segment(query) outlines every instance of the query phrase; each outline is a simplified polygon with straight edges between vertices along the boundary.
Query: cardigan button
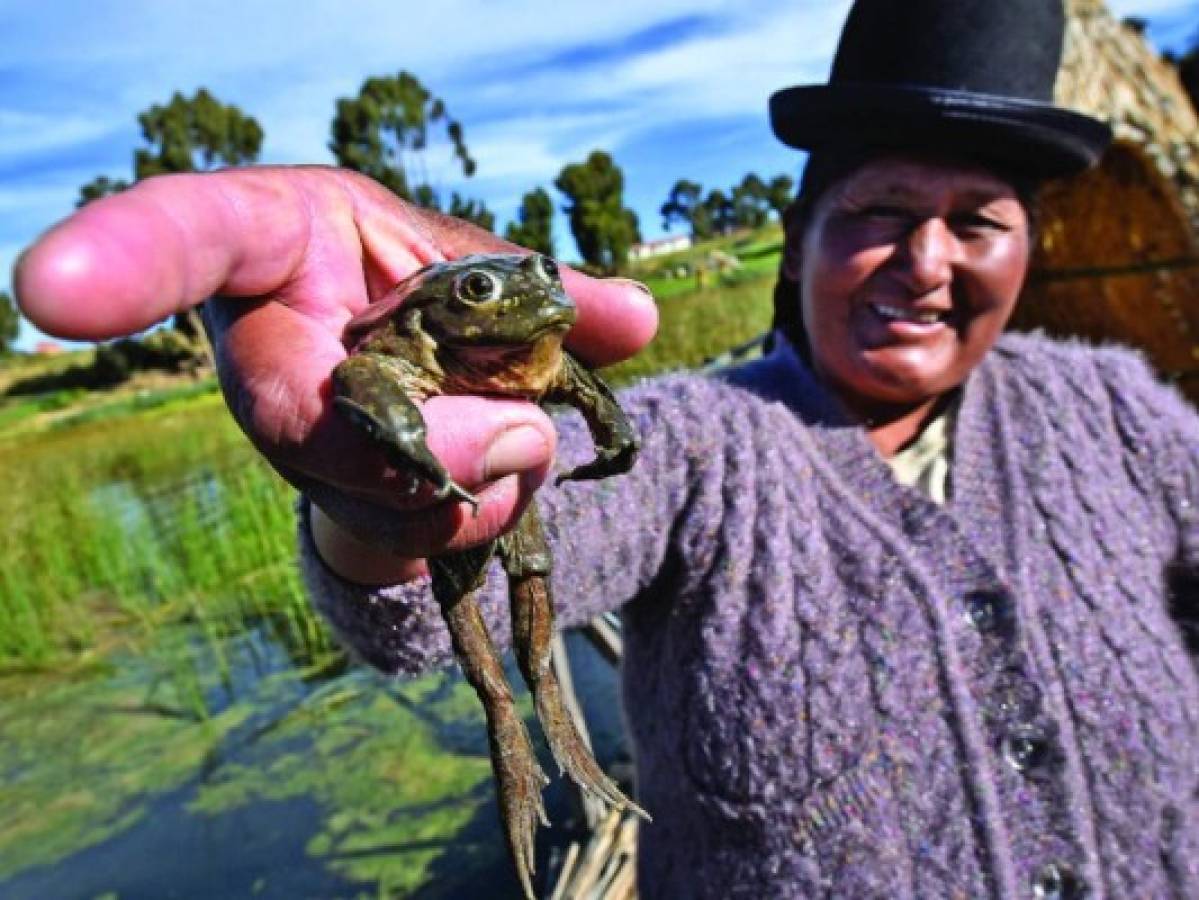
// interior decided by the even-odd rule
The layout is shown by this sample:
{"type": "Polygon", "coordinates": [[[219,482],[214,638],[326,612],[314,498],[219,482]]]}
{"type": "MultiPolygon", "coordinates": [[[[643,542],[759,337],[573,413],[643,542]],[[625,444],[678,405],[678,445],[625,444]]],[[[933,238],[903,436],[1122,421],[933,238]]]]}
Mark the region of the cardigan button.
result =
{"type": "Polygon", "coordinates": [[[964,599],[967,618],[980,633],[1009,633],[1013,624],[1010,604],[1007,597],[1000,592],[987,590],[969,592],[964,599]]]}
{"type": "Polygon", "coordinates": [[[1047,766],[1051,758],[1051,743],[1044,733],[1032,726],[1019,726],[1003,738],[1001,748],[1003,757],[1014,770],[1022,774],[1035,774],[1047,766]]]}
{"type": "Polygon", "coordinates": [[[1032,883],[1034,897],[1038,900],[1081,900],[1087,893],[1085,882],[1067,865],[1057,862],[1051,862],[1040,867],[1034,875],[1032,883]]]}
{"type": "Polygon", "coordinates": [[[1039,715],[1042,705],[1042,696],[1039,687],[1019,669],[1008,669],[999,674],[993,688],[993,696],[990,702],[989,709],[993,717],[1004,723],[1027,723],[1039,715]]]}

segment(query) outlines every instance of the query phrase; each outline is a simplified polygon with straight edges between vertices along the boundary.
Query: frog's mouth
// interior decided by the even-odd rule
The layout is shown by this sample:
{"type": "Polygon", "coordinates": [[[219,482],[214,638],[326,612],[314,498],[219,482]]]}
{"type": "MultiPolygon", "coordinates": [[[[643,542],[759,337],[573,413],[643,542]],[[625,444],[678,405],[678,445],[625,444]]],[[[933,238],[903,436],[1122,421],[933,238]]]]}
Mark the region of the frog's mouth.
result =
{"type": "Polygon", "coordinates": [[[570,327],[572,323],[558,322],[544,325],[535,330],[522,332],[519,337],[508,340],[494,334],[489,334],[485,337],[474,337],[469,330],[438,336],[437,341],[439,345],[453,348],[455,352],[492,354],[501,353],[519,353],[547,339],[561,340],[570,327]]]}
{"type": "Polygon", "coordinates": [[[543,392],[559,371],[562,363],[562,336],[565,328],[544,328],[516,344],[462,344],[454,347],[452,352],[442,359],[446,375],[467,391],[526,396],[536,396],[543,392]]]}

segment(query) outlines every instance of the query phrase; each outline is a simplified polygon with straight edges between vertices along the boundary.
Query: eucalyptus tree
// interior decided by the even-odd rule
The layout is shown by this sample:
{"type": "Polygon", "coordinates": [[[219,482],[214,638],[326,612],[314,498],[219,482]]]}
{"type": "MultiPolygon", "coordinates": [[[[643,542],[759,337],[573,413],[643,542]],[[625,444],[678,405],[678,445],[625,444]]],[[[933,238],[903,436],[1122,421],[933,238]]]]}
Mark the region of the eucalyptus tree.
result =
{"type": "MultiPolygon", "coordinates": [[[[384,185],[401,198],[427,208],[443,210],[443,201],[432,161],[447,150],[452,165],[467,177],[473,176],[477,166],[466,145],[462,123],[451,116],[444,100],[436,96],[412,73],[401,71],[395,75],[368,77],[355,97],[337,99],[328,147],[340,165],[367,175],[384,185]]],[[[481,201],[467,200],[456,194],[450,201],[449,212],[491,229],[494,225],[494,216],[481,201]]]]}
{"type": "Polygon", "coordinates": [[[585,161],[564,166],[553,185],[569,199],[564,208],[580,254],[587,263],[601,271],[612,272],[624,267],[631,245],[641,240],[637,215],[623,204],[624,173],[608,153],[595,149],[585,161]]]}
{"type": "Polygon", "coordinates": [[[699,240],[711,237],[713,233],[713,225],[709,210],[704,202],[702,184],[685,179],[679,179],[673,186],[666,201],[660,208],[664,228],[668,230],[677,222],[688,225],[693,238],[699,240]]]}
{"type": "Polygon", "coordinates": [[[11,295],[5,291],[0,291],[0,355],[4,355],[10,352],[19,334],[19,315],[14,301],[11,295]]]}
{"type": "Polygon", "coordinates": [[[505,238],[528,249],[551,256],[555,256],[552,232],[553,202],[549,194],[544,188],[539,187],[524,194],[517,215],[517,220],[508,224],[505,233],[505,238]]]}
{"type": "Polygon", "coordinates": [[[774,177],[767,185],[767,202],[769,206],[778,216],[781,220],[786,209],[794,199],[795,183],[791,177],[785,174],[781,174],[774,177]]]}
{"type": "MultiPolygon", "coordinates": [[[[145,146],[135,149],[133,159],[133,181],[160,174],[204,171],[223,166],[243,165],[257,161],[264,135],[258,121],[233,104],[222,103],[205,88],[199,88],[189,99],[177,90],[165,104],[155,104],[137,116],[145,146]]],[[[82,206],[93,200],[126,189],[131,182],[101,174],[80,188],[77,206],[82,206]]]]}

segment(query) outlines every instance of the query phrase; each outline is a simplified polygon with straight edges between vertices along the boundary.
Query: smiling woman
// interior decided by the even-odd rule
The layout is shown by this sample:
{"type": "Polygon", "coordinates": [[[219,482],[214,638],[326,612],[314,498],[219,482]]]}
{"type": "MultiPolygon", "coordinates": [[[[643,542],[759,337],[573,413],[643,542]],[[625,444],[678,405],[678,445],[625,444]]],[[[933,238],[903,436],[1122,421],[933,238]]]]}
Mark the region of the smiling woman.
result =
{"type": "MultiPolygon", "coordinates": [[[[942,398],[961,384],[996,341],[1013,310],[1029,261],[1029,219],[1013,185],[978,165],[881,155],[827,186],[789,238],[801,245],[789,258],[801,260],[798,272],[789,273],[800,285],[802,316],[811,365],[863,422],[885,457],[911,441],[942,398]]],[[[812,181],[806,181],[807,197],[817,193],[812,181]]]]}

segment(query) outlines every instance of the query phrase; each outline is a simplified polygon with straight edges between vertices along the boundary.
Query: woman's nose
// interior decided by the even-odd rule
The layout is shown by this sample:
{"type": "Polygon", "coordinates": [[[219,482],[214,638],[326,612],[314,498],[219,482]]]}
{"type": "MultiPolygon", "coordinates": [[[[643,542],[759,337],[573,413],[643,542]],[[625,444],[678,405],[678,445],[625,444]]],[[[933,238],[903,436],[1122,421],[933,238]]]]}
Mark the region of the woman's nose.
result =
{"type": "Polygon", "coordinates": [[[953,265],[960,249],[957,237],[942,218],[934,216],[920,221],[907,235],[905,251],[902,255],[903,261],[902,272],[911,289],[917,294],[926,294],[948,283],[952,279],[953,265]]]}

